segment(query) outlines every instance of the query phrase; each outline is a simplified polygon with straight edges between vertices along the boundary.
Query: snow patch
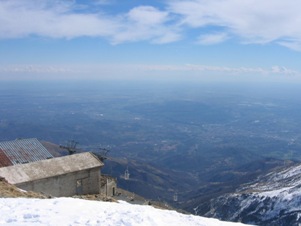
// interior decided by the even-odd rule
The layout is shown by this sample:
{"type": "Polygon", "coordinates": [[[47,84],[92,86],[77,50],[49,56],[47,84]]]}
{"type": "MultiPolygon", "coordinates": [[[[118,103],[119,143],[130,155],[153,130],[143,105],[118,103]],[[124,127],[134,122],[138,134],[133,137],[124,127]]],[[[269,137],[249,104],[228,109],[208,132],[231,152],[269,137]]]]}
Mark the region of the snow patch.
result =
{"type": "Polygon", "coordinates": [[[112,203],[96,201],[91,201],[79,199],[69,198],[43,199],[9,198],[0,198],[0,224],[9,225],[22,225],[26,226],[37,225],[83,225],[90,226],[94,225],[117,226],[154,226],[158,225],[163,226],[168,226],[172,225],[183,226],[189,225],[194,226],[235,226],[244,225],[239,223],[223,222],[216,219],[211,219],[198,216],[181,214],[175,211],[163,210],[158,209],[148,206],[134,205],[124,202],[116,203],[112,203]]]}

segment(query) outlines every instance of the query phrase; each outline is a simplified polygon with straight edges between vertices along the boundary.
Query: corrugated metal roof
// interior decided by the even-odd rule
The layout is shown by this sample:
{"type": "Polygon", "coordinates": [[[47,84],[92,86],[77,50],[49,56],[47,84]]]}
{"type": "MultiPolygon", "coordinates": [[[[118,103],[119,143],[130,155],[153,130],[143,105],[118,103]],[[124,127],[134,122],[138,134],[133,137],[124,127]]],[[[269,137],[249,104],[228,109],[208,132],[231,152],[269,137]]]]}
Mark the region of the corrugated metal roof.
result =
{"type": "Polygon", "coordinates": [[[2,149],[0,149],[0,167],[4,167],[13,165],[12,163],[6,155],[2,149]]]}
{"type": "Polygon", "coordinates": [[[18,184],[31,181],[48,178],[65,174],[99,167],[99,168],[103,166],[103,163],[95,156],[88,152],[77,154],[45,160],[33,162],[32,163],[22,164],[0,168],[0,176],[4,177],[9,183],[14,184],[18,184]]]}
{"type": "MultiPolygon", "coordinates": [[[[46,159],[53,158],[53,157],[45,147],[35,138],[32,138],[28,139],[19,139],[12,141],[8,141],[0,142],[0,148],[10,161],[13,165],[27,163],[46,159]]],[[[0,161],[1,163],[1,158],[0,161]]]]}

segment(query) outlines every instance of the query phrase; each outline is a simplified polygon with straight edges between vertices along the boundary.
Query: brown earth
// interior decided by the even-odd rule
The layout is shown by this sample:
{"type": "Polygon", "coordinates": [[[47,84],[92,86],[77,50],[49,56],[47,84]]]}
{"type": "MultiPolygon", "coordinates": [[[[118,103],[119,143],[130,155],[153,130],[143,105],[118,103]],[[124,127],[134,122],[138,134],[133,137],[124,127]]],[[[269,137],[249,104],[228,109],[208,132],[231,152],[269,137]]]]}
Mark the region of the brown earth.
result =
{"type": "Polygon", "coordinates": [[[18,197],[33,198],[49,198],[46,196],[38,193],[32,192],[28,192],[20,189],[15,186],[8,183],[4,178],[0,178],[0,198],[14,198],[18,197]]]}

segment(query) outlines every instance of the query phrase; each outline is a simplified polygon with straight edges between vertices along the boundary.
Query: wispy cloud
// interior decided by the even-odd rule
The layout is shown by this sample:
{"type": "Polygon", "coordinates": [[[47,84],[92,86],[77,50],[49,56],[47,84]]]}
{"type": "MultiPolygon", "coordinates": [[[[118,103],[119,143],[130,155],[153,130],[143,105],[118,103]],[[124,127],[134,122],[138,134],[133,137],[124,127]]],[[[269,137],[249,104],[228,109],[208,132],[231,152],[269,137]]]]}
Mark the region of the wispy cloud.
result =
{"type": "Polygon", "coordinates": [[[27,64],[24,64],[20,65],[5,65],[0,66],[0,80],[25,80],[36,79],[41,80],[62,79],[66,79],[71,77],[74,79],[82,79],[84,75],[80,74],[84,71],[78,68],[66,66],[52,65],[37,65],[27,64]]]}
{"type": "Polygon", "coordinates": [[[198,44],[207,45],[212,45],[224,42],[225,41],[229,38],[227,34],[225,33],[213,33],[215,34],[210,34],[200,35],[198,38],[197,42],[198,44]]]}
{"type": "Polygon", "coordinates": [[[22,1],[22,0],[5,0],[0,2],[0,38],[16,38],[33,35],[43,36],[55,38],[73,38],[83,36],[108,36],[114,33],[118,26],[118,23],[113,19],[105,15],[91,14],[77,13],[73,11],[76,6],[67,2],[52,1],[56,3],[51,3],[51,1],[43,0],[22,1]]]}
{"type": "Polygon", "coordinates": [[[245,73],[253,73],[254,75],[263,74],[277,74],[293,76],[294,75],[299,75],[301,74],[297,71],[281,66],[274,66],[270,68],[254,67],[224,67],[220,66],[202,65],[191,64],[188,64],[184,65],[152,65],[146,66],[143,68],[147,70],[168,71],[185,71],[214,72],[237,74],[241,75],[245,73]]]}
{"type": "Polygon", "coordinates": [[[290,49],[292,49],[296,51],[301,51],[301,41],[299,40],[282,40],[284,41],[279,41],[278,44],[286,47],[290,49]]]}
{"type": "Polygon", "coordinates": [[[73,72],[75,71],[70,68],[61,66],[57,66],[51,65],[53,66],[37,65],[10,65],[6,66],[0,66],[0,72],[9,73],[65,73],[73,72]]]}
{"type": "MultiPolygon", "coordinates": [[[[113,2],[105,0],[83,1],[79,4],[75,1],[29,0],[0,0],[0,38],[18,38],[33,35],[55,38],[63,38],[70,39],[83,36],[104,38],[115,44],[127,42],[147,41],[153,43],[169,43],[183,39],[190,30],[194,30],[193,34],[200,33],[193,38],[198,43],[209,45],[224,42],[233,37],[243,43],[258,43],[262,44],[273,43],[281,45],[301,52],[301,16],[300,12],[301,2],[294,0],[275,0],[271,1],[251,0],[246,1],[234,0],[167,0],[158,7],[150,1],[147,5],[141,5],[116,12],[106,11],[104,6],[113,2]]],[[[118,4],[117,0],[112,3],[118,4]]]]}
{"type": "MultiPolygon", "coordinates": [[[[228,72],[231,73],[249,73],[272,74],[276,74],[295,75],[300,74],[299,72],[282,66],[275,65],[270,68],[254,67],[228,67],[207,65],[189,64],[182,65],[162,64],[152,64],[148,65],[142,64],[121,64],[116,67],[115,68],[120,68],[117,70],[121,71],[126,68],[127,69],[142,71],[206,71],[228,72]]],[[[0,72],[25,73],[80,73],[84,72],[93,71],[98,72],[104,70],[102,69],[110,70],[114,69],[114,66],[109,64],[97,65],[67,65],[63,66],[55,65],[36,65],[30,64],[26,65],[22,64],[23,65],[10,65],[0,66],[0,72]]]]}
{"type": "MultiPolygon", "coordinates": [[[[213,1],[207,0],[176,0],[172,1],[169,1],[169,11],[180,16],[180,24],[187,26],[194,29],[202,29],[207,27],[214,26],[217,30],[219,26],[227,34],[240,38],[245,43],[268,43],[273,42],[281,44],[291,49],[299,50],[301,43],[301,16],[299,8],[301,7],[301,2],[294,0],[289,0],[285,1],[281,0],[268,1],[252,0],[245,1],[231,0],[217,0],[213,1]]],[[[208,36],[210,41],[210,35],[208,36]]]]}
{"type": "MultiPolygon", "coordinates": [[[[162,43],[175,41],[179,39],[179,34],[168,24],[169,20],[169,13],[166,11],[162,11],[151,6],[142,6],[136,7],[122,14],[114,15],[109,15],[104,12],[101,7],[96,11],[90,12],[78,10],[80,6],[82,10],[85,5],[78,5],[71,1],[30,0],[32,1],[18,0],[2,0],[0,3],[0,38],[16,38],[34,35],[56,38],[65,38],[69,39],[83,36],[107,38],[114,44],[131,41],[138,41],[145,40],[158,43],[162,43]]],[[[103,4],[107,1],[97,1],[93,3],[99,3],[103,4]]]]}
{"type": "Polygon", "coordinates": [[[161,11],[151,6],[140,6],[132,9],[127,13],[121,16],[121,20],[119,24],[120,25],[120,29],[114,33],[111,37],[114,43],[120,43],[128,41],[132,41],[149,40],[153,42],[160,43],[164,43],[171,42],[179,40],[180,36],[172,26],[170,26],[168,22],[170,21],[169,13],[165,11],[161,11]]]}

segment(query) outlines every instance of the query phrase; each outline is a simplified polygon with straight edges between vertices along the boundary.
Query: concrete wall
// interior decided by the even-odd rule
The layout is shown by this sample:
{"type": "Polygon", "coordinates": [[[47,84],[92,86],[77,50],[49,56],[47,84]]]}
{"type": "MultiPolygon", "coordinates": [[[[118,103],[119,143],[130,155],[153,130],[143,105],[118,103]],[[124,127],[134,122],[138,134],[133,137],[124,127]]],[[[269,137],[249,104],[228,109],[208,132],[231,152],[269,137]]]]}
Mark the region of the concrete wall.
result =
{"type": "Polygon", "coordinates": [[[75,195],[88,194],[100,194],[100,167],[98,168],[90,169],[71,173],[44,179],[28,182],[20,184],[16,184],[16,186],[22,189],[29,191],[41,192],[41,193],[57,197],[66,197],[75,195]]]}
{"type": "Polygon", "coordinates": [[[103,182],[101,188],[101,193],[107,196],[113,197],[112,196],[116,195],[117,189],[117,183],[115,179],[111,177],[105,176],[107,177],[102,178],[103,182]]]}

